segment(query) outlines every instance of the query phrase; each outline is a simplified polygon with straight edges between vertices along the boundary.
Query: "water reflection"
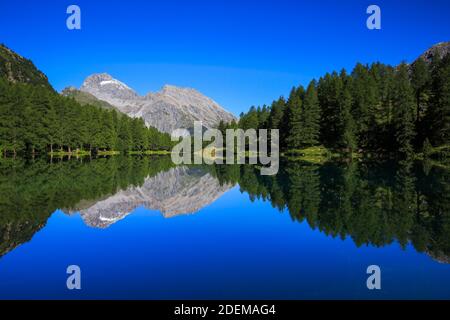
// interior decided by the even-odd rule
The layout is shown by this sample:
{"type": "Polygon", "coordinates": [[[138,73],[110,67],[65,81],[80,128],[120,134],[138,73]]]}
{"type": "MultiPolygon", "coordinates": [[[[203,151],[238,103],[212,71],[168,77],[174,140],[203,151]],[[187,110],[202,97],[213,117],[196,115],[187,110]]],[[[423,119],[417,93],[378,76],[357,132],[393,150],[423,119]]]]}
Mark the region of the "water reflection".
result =
{"type": "Polygon", "coordinates": [[[449,171],[444,168],[430,166],[426,163],[329,163],[319,166],[296,162],[290,162],[283,165],[280,173],[273,177],[259,175],[255,168],[248,166],[237,167],[227,166],[216,168],[216,175],[222,183],[238,182],[242,191],[248,193],[251,200],[260,198],[271,202],[273,206],[281,210],[287,209],[293,220],[301,222],[306,220],[310,227],[331,236],[343,238],[350,236],[358,246],[369,244],[380,247],[398,241],[404,248],[410,241],[417,251],[427,253],[439,262],[450,263],[450,202],[449,171]]]}
{"type": "Polygon", "coordinates": [[[419,163],[328,163],[320,166],[296,162],[282,163],[279,174],[275,176],[261,176],[259,168],[248,165],[174,167],[168,157],[114,157],[91,160],[75,160],[50,163],[43,159],[30,161],[5,159],[0,160],[0,255],[4,255],[19,245],[30,240],[36,232],[45,226],[47,220],[55,210],[61,209],[68,214],[79,212],[86,225],[98,228],[106,228],[142,206],[159,211],[166,217],[196,212],[213,202],[235,185],[239,184],[241,192],[247,193],[252,201],[259,199],[270,202],[273,207],[290,214],[293,220],[299,222],[306,221],[310,227],[333,237],[350,238],[359,246],[366,244],[382,247],[397,240],[403,247],[411,242],[417,251],[426,253],[439,262],[448,263],[450,253],[449,172],[445,168],[419,163]]]}
{"type": "Polygon", "coordinates": [[[124,190],[122,190],[111,196],[101,200],[92,205],[87,205],[85,209],[80,208],[79,211],[84,222],[88,225],[94,227],[105,228],[125,217],[137,208],[142,206],[148,209],[158,210],[167,218],[182,214],[188,214],[197,212],[204,207],[213,202],[225,193],[231,186],[230,184],[220,185],[218,180],[211,176],[207,171],[202,168],[188,167],[178,167],[158,173],[154,176],[147,176],[141,186],[131,186],[124,190]]]}

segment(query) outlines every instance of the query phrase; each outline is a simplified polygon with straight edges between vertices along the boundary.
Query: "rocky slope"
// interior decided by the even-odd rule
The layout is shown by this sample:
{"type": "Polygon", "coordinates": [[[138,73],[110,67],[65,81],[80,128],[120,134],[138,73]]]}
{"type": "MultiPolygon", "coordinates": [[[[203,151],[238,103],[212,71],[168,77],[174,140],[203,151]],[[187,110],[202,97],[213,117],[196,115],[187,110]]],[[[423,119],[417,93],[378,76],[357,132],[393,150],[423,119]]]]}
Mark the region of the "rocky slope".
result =
{"type": "Polygon", "coordinates": [[[124,218],[137,208],[142,206],[148,209],[160,211],[167,218],[182,214],[189,214],[194,213],[206,206],[212,203],[219,198],[233,186],[231,185],[220,185],[219,181],[201,168],[177,167],[147,179],[141,187],[130,187],[96,203],[88,208],[80,210],[80,214],[84,222],[90,226],[100,228],[107,228],[112,224],[124,218]]]}
{"type": "Polygon", "coordinates": [[[229,122],[236,118],[211,99],[193,89],[187,88],[182,88],[166,85],[158,93],[149,93],[144,96],[140,96],[132,89],[125,84],[104,73],[102,74],[95,74],[88,77],[81,86],[80,91],[91,94],[98,99],[106,102],[115,107],[120,111],[132,117],[139,117],[143,118],[147,126],[152,126],[164,132],[170,133],[177,128],[189,129],[193,127],[194,121],[202,121],[204,126],[209,128],[217,126],[221,120],[229,122]]]}
{"type": "Polygon", "coordinates": [[[437,55],[441,58],[445,56],[446,54],[450,53],[450,41],[448,42],[442,42],[435,45],[430,48],[423,53],[419,58],[423,58],[426,62],[430,63],[432,59],[435,55],[437,55]]]}

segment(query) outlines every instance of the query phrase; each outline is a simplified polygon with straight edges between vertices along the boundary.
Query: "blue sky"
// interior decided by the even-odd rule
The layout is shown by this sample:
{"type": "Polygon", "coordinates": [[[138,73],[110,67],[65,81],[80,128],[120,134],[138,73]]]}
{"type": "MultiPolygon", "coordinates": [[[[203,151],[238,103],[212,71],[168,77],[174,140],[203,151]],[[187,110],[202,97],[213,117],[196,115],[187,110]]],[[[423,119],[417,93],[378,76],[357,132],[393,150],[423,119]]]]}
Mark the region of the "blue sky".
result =
{"type": "Polygon", "coordinates": [[[450,1],[358,0],[324,1],[249,0],[169,1],[110,1],[96,0],[46,1],[2,0],[0,4],[0,41],[34,62],[49,78],[52,85],[59,91],[69,85],[79,86],[85,77],[93,73],[107,72],[134,88],[141,94],[157,90],[165,84],[194,87],[212,98],[237,115],[252,105],[267,104],[280,95],[287,95],[293,85],[304,84],[328,71],[352,68],[357,61],[366,62],[380,61],[396,65],[403,60],[411,61],[430,46],[438,42],[450,40],[450,1]],[[82,30],[70,31],[66,28],[66,7],[72,4],[80,5],[82,15],[82,30]],[[371,4],[379,5],[382,12],[382,30],[368,30],[366,26],[366,8],[371,4]]]}

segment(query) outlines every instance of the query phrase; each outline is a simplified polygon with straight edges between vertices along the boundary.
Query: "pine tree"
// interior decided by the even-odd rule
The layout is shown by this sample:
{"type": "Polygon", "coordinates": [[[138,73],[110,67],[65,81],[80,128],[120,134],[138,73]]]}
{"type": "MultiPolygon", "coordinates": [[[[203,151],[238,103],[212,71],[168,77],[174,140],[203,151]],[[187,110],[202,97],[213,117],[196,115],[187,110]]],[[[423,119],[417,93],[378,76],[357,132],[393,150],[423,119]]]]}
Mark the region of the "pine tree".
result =
{"type": "Polygon", "coordinates": [[[411,84],[414,91],[415,98],[416,102],[416,121],[418,124],[421,119],[421,116],[424,112],[424,108],[423,103],[426,98],[425,93],[429,84],[430,78],[428,67],[426,63],[423,59],[424,58],[420,58],[415,61],[411,68],[411,84]]]}
{"type": "Polygon", "coordinates": [[[245,130],[252,129],[258,129],[259,125],[258,118],[258,113],[256,107],[252,106],[247,114],[245,114],[240,118],[239,123],[239,127],[245,130]]]}
{"type": "Polygon", "coordinates": [[[358,63],[352,73],[352,95],[354,104],[352,113],[357,122],[356,126],[358,141],[358,145],[366,149],[374,148],[370,145],[374,140],[376,136],[376,125],[375,117],[376,113],[374,109],[375,106],[379,105],[379,99],[377,96],[377,86],[375,80],[369,71],[369,66],[358,63]]]}
{"type": "Polygon", "coordinates": [[[288,150],[293,149],[298,149],[302,147],[303,132],[302,111],[302,101],[301,92],[294,88],[292,90],[287,103],[287,126],[286,147],[288,150]]]}
{"type": "Polygon", "coordinates": [[[319,80],[318,87],[318,97],[321,110],[321,128],[320,132],[321,136],[321,143],[327,147],[332,148],[337,147],[337,139],[339,131],[339,97],[343,87],[342,80],[335,71],[331,74],[327,74],[319,80]]]}
{"type": "Polygon", "coordinates": [[[119,150],[122,152],[126,152],[130,150],[131,150],[132,146],[131,134],[130,129],[130,123],[129,125],[130,119],[129,121],[127,117],[122,117],[120,120],[119,126],[118,137],[118,142],[119,150]]]}
{"type": "Polygon", "coordinates": [[[415,115],[415,124],[417,135],[415,144],[418,151],[423,143],[425,136],[425,124],[423,120],[423,116],[425,115],[428,108],[428,102],[430,94],[431,77],[427,63],[425,62],[423,58],[420,58],[414,62],[411,67],[411,84],[414,91],[415,101],[416,106],[415,115]]]}
{"type": "Polygon", "coordinates": [[[24,118],[24,111],[25,107],[24,94],[25,87],[17,85],[18,86],[13,86],[0,78],[0,149],[5,153],[10,152],[15,155],[23,150],[25,146],[24,141],[25,127],[23,122],[24,118]]]}
{"type": "Polygon", "coordinates": [[[140,151],[144,149],[147,144],[145,141],[145,136],[144,127],[145,129],[144,121],[140,118],[135,118],[131,120],[131,128],[130,130],[131,134],[132,146],[133,150],[138,151],[140,151]]]}
{"type": "Polygon", "coordinates": [[[408,66],[403,62],[398,68],[395,77],[395,94],[393,102],[394,122],[394,134],[396,142],[396,146],[399,154],[404,157],[410,157],[413,152],[413,148],[412,144],[415,136],[414,123],[414,112],[415,108],[414,99],[414,93],[409,81],[408,70],[408,66]]]}
{"type": "Polygon", "coordinates": [[[431,102],[427,117],[428,136],[431,142],[434,146],[438,146],[450,143],[450,54],[447,54],[443,59],[435,62],[432,72],[431,98],[431,102]]]}
{"type": "Polygon", "coordinates": [[[105,137],[103,136],[102,119],[101,110],[97,108],[92,108],[91,114],[91,118],[92,120],[89,128],[90,130],[90,149],[94,149],[97,150],[100,148],[104,148],[105,146],[103,139],[105,137]]]}
{"type": "Polygon", "coordinates": [[[320,124],[321,112],[316,89],[316,83],[313,79],[309,84],[304,97],[302,118],[303,134],[301,144],[305,146],[312,146],[318,144],[319,140],[320,130],[320,124]]]}
{"type": "Polygon", "coordinates": [[[269,128],[274,129],[280,129],[280,125],[282,121],[283,117],[286,107],[286,102],[284,98],[280,96],[280,98],[272,103],[268,122],[269,124],[269,128]]]}
{"type": "Polygon", "coordinates": [[[101,115],[101,127],[102,127],[100,140],[100,144],[98,147],[102,149],[107,149],[112,150],[114,147],[116,142],[115,139],[114,125],[112,113],[110,111],[106,110],[107,111],[102,110],[101,115]]]}
{"type": "Polygon", "coordinates": [[[259,110],[258,115],[258,129],[268,129],[270,112],[269,108],[265,105],[263,105],[263,107],[259,110]]]}
{"type": "Polygon", "coordinates": [[[349,88],[345,87],[341,93],[340,100],[340,116],[339,114],[340,122],[338,143],[339,147],[340,147],[346,150],[351,154],[356,147],[355,123],[353,117],[351,113],[352,103],[353,103],[351,94],[349,88]]]}

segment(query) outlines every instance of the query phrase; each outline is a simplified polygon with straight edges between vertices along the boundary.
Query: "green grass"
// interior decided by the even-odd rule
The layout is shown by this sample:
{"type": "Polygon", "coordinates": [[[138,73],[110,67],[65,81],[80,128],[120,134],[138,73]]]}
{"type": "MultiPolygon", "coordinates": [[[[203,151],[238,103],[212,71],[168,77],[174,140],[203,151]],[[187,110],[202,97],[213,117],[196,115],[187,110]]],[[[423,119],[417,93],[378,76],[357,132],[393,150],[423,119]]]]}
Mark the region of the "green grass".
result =
{"type": "Polygon", "coordinates": [[[332,154],[329,150],[322,146],[315,146],[302,149],[293,149],[286,152],[282,153],[282,156],[290,160],[297,161],[304,161],[314,163],[322,163],[337,154],[332,154]]]}
{"type": "Polygon", "coordinates": [[[128,154],[133,155],[167,155],[171,154],[171,151],[165,150],[147,150],[143,151],[129,151],[128,154]]]}
{"type": "Polygon", "coordinates": [[[65,151],[57,151],[49,152],[48,155],[60,157],[61,156],[86,156],[91,154],[90,151],[80,150],[76,151],[76,150],[71,152],[65,151]]]}
{"type": "Polygon", "coordinates": [[[104,156],[120,155],[120,151],[110,150],[106,151],[99,151],[98,150],[97,155],[104,156]]]}
{"type": "MultiPolygon", "coordinates": [[[[86,151],[82,150],[69,152],[65,151],[61,151],[57,151],[49,152],[48,154],[52,156],[58,156],[56,157],[67,156],[82,156],[91,155],[90,151],[86,151]]],[[[163,150],[148,150],[144,151],[128,151],[127,154],[132,155],[168,155],[172,152],[171,151],[163,150]]],[[[121,153],[120,151],[112,150],[100,151],[100,149],[97,153],[97,155],[102,156],[109,156],[120,155],[121,153]]]]}
{"type": "Polygon", "coordinates": [[[148,150],[144,152],[144,154],[149,155],[170,155],[171,153],[171,151],[169,150],[148,150]]]}

